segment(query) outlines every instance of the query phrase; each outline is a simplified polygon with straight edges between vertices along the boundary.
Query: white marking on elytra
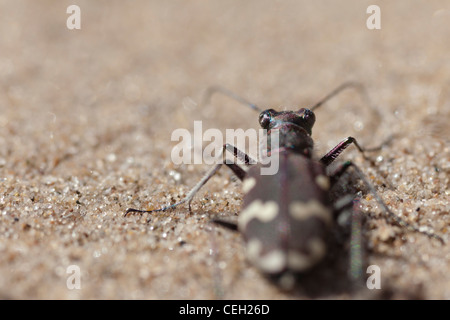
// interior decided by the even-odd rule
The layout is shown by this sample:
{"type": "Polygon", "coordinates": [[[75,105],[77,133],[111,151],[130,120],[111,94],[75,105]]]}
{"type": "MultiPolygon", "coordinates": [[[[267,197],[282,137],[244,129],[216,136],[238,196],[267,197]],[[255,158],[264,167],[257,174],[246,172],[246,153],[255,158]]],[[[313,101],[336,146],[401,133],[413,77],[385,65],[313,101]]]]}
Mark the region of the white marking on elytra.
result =
{"type": "Polygon", "coordinates": [[[278,273],[287,268],[292,271],[299,272],[305,271],[314,265],[325,255],[326,251],[325,244],[320,238],[316,238],[309,240],[308,245],[309,253],[307,254],[299,252],[295,250],[290,250],[286,253],[280,249],[269,252],[261,256],[263,250],[263,246],[260,240],[254,238],[247,241],[247,254],[248,260],[262,271],[266,273],[278,273]]]}
{"type": "Polygon", "coordinates": [[[313,263],[312,258],[311,260],[309,256],[296,251],[290,251],[287,257],[287,263],[290,269],[297,271],[301,271],[305,270],[310,267],[313,263]]]}
{"type": "Polygon", "coordinates": [[[256,184],[256,179],[252,177],[251,177],[244,180],[242,185],[242,189],[244,193],[248,193],[256,184]]]}
{"type": "Polygon", "coordinates": [[[313,199],[307,202],[295,201],[289,205],[289,212],[292,217],[297,220],[305,220],[311,217],[317,217],[322,219],[326,224],[330,225],[332,222],[332,216],[330,210],[325,206],[321,203],[315,199],[313,199]]]}
{"type": "Polygon", "coordinates": [[[250,262],[257,267],[262,271],[266,273],[276,273],[280,272],[284,269],[285,265],[285,254],[280,250],[275,250],[268,253],[264,255],[261,255],[263,247],[261,242],[257,239],[252,239],[247,242],[247,256],[250,262]]]}
{"type": "Polygon", "coordinates": [[[260,257],[258,260],[257,265],[263,272],[270,273],[278,273],[282,271],[285,267],[285,254],[280,250],[275,250],[271,252],[270,252],[265,255],[260,257]]]}
{"type": "Polygon", "coordinates": [[[330,181],[328,176],[322,175],[318,175],[315,179],[315,181],[320,188],[325,191],[329,190],[330,186],[330,181]]]}
{"type": "Polygon", "coordinates": [[[259,239],[252,239],[247,242],[247,255],[248,259],[252,262],[255,262],[258,258],[262,249],[262,245],[259,239]]]}
{"type": "Polygon", "coordinates": [[[294,250],[290,250],[287,256],[287,264],[290,269],[299,272],[304,271],[309,268],[315,264],[325,255],[326,251],[325,245],[323,241],[319,238],[315,238],[308,241],[308,247],[311,254],[304,254],[294,250]]]}
{"type": "Polygon", "coordinates": [[[268,222],[273,220],[277,216],[279,208],[278,204],[274,201],[268,201],[264,203],[258,198],[251,203],[240,213],[238,221],[238,227],[240,231],[244,230],[248,222],[254,218],[255,218],[263,222],[268,222]]]}

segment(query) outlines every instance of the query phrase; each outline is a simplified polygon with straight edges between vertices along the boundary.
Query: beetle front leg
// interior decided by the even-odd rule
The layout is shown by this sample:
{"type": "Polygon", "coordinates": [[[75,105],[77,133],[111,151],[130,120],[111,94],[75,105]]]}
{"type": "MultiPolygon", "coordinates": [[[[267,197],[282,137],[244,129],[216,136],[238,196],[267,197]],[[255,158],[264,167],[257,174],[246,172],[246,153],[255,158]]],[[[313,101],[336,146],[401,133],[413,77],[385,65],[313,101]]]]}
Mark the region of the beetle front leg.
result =
{"type": "Polygon", "coordinates": [[[356,139],[352,137],[348,137],[339,143],[325,155],[319,161],[326,166],[327,166],[333,162],[349,145],[353,143],[357,147],[358,151],[362,153],[363,157],[367,160],[369,160],[365,154],[365,152],[369,152],[378,151],[384,146],[390,143],[394,137],[394,134],[385,141],[380,145],[376,147],[370,148],[364,148],[358,143],[356,139]]]}
{"type": "Polygon", "coordinates": [[[195,195],[206,182],[213,176],[214,176],[221,167],[224,164],[230,168],[236,175],[240,180],[244,179],[247,172],[238,165],[234,163],[227,163],[225,160],[225,151],[227,150],[232,153],[233,153],[234,157],[244,162],[245,165],[249,165],[257,162],[246,154],[235,147],[229,144],[224,144],[222,150],[222,161],[225,163],[219,163],[214,166],[189,192],[184,199],[174,204],[157,209],[151,210],[142,210],[130,208],[127,209],[124,215],[124,217],[130,214],[135,213],[139,213],[139,214],[156,212],[170,210],[168,209],[173,209],[184,203],[188,202],[189,212],[191,212],[191,207],[190,205],[192,200],[195,195]]]}
{"type": "Polygon", "coordinates": [[[356,140],[356,139],[352,137],[348,137],[342,141],[324,156],[320,159],[320,162],[326,166],[327,166],[333,162],[349,145],[353,143],[363,155],[365,158],[364,152],[369,150],[367,150],[363,149],[356,140]]]}

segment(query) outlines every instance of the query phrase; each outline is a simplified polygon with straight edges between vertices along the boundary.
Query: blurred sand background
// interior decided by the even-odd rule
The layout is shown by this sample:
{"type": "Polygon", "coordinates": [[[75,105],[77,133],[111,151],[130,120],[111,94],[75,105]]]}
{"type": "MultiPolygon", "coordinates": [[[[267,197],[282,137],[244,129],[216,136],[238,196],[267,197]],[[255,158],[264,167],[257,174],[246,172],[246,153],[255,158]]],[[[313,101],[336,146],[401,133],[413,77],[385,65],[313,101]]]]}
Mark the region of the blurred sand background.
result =
{"type": "MultiPolygon", "coordinates": [[[[36,299],[284,299],[295,298],[348,299],[366,296],[348,291],[342,271],[325,269],[307,286],[290,293],[281,291],[247,263],[241,235],[209,225],[212,216],[237,218],[242,196],[240,182],[225,168],[202,189],[192,203],[193,214],[188,214],[186,207],[153,216],[147,225],[144,217],[121,217],[126,207],[155,208],[180,200],[208,169],[207,165],[174,165],[171,160],[171,131],[181,127],[192,131],[194,120],[203,120],[203,128],[257,128],[257,114],[224,96],[215,95],[207,108],[199,105],[205,89],[214,84],[223,86],[264,108],[297,108],[311,105],[341,83],[349,80],[363,82],[382,116],[381,124],[375,121],[359,96],[349,89],[318,110],[313,135],[320,156],[347,136],[355,136],[364,146],[375,146],[393,134],[398,134],[391,144],[373,155],[374,164],[364,160],[352,146],[340,158],[352,160],[362,168],[392,210],[414,225],[431,229],[449,242],[450,100],[450,3],[446,1],[176,1],[0,1],[0,299],[36,299]],[[66,29],[67,7],[73,3],[81,7],[81,30],[66,29]],[[367,9],[372,3],[381,6],[381,30],[366,29],[367,9]],[[77,265],[81,273],[81,289],[67,289],[68,266],[77,265]]],[[[381,267],[382,288],[375,296],[388,299],[450,299],[450,249],[422,235],[394,227],[383,219],[372,196],[364,194],[363,208],[368,217],[364,225],[368,263],[381,267]]]]}

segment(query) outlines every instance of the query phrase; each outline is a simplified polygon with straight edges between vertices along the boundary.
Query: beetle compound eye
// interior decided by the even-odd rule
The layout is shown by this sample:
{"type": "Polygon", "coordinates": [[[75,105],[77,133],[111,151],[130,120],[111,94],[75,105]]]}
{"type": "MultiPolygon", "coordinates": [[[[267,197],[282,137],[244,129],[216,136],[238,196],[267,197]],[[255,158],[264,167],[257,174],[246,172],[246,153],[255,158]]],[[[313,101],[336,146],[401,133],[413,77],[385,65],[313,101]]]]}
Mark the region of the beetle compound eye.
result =
{"type": "Polygon", "coordinates": [[[296,113],[302,118],[301,125],[310,132],[313,125],[314,125],[315,121],[315,116],[314,112],[309,109],[302,108],[296,113]]]}
{"type": "Polygon", "coordinates": [[[268,128],[269,125],[272,117],[269,110],[266,110],[261,113],[259,117],[259,122],[262,128],[268,128]]]}
{"type": "Polygon", "coordinates": [[[305,109],[303,115],[303,117],[305,120],[306,121],[312,125],[314,124],[315,120],[315,115],[311,110],[307,109],[305,109]]]}

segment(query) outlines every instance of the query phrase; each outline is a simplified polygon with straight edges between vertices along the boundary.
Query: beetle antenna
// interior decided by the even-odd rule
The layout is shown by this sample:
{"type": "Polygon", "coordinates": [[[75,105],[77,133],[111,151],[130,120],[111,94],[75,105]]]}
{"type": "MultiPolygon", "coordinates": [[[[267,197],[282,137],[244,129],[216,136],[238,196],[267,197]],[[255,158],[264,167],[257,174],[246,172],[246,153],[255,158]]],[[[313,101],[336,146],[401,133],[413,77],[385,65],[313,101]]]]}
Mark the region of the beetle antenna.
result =
{"type": "Polygon", "coordinates": [[[365,88],[363,84],[358,82],[345,82],[338,87],[336,88],[318,102],[309,108],[309,109],[313,111],[332,98],[338,94],[346,89],[351,88],[352,88],[358,91],[358,92],[362,97],[366,104],[379,116],[379,113],[377,109],[372,105],[368,95],[365,88]]]}
{"type": "Polygon", "coordinates": [[[215,93],[220,93],[225,95],[247,106],[256,111],[261,112],[262,110],[256,105],[252,103],[230,91],[229,90],[219,86],[212,86],[207,89],[205,93],[203,98],[202,105],[206,105],[210,102],[211,98],[211,96],[215,93]]]}

